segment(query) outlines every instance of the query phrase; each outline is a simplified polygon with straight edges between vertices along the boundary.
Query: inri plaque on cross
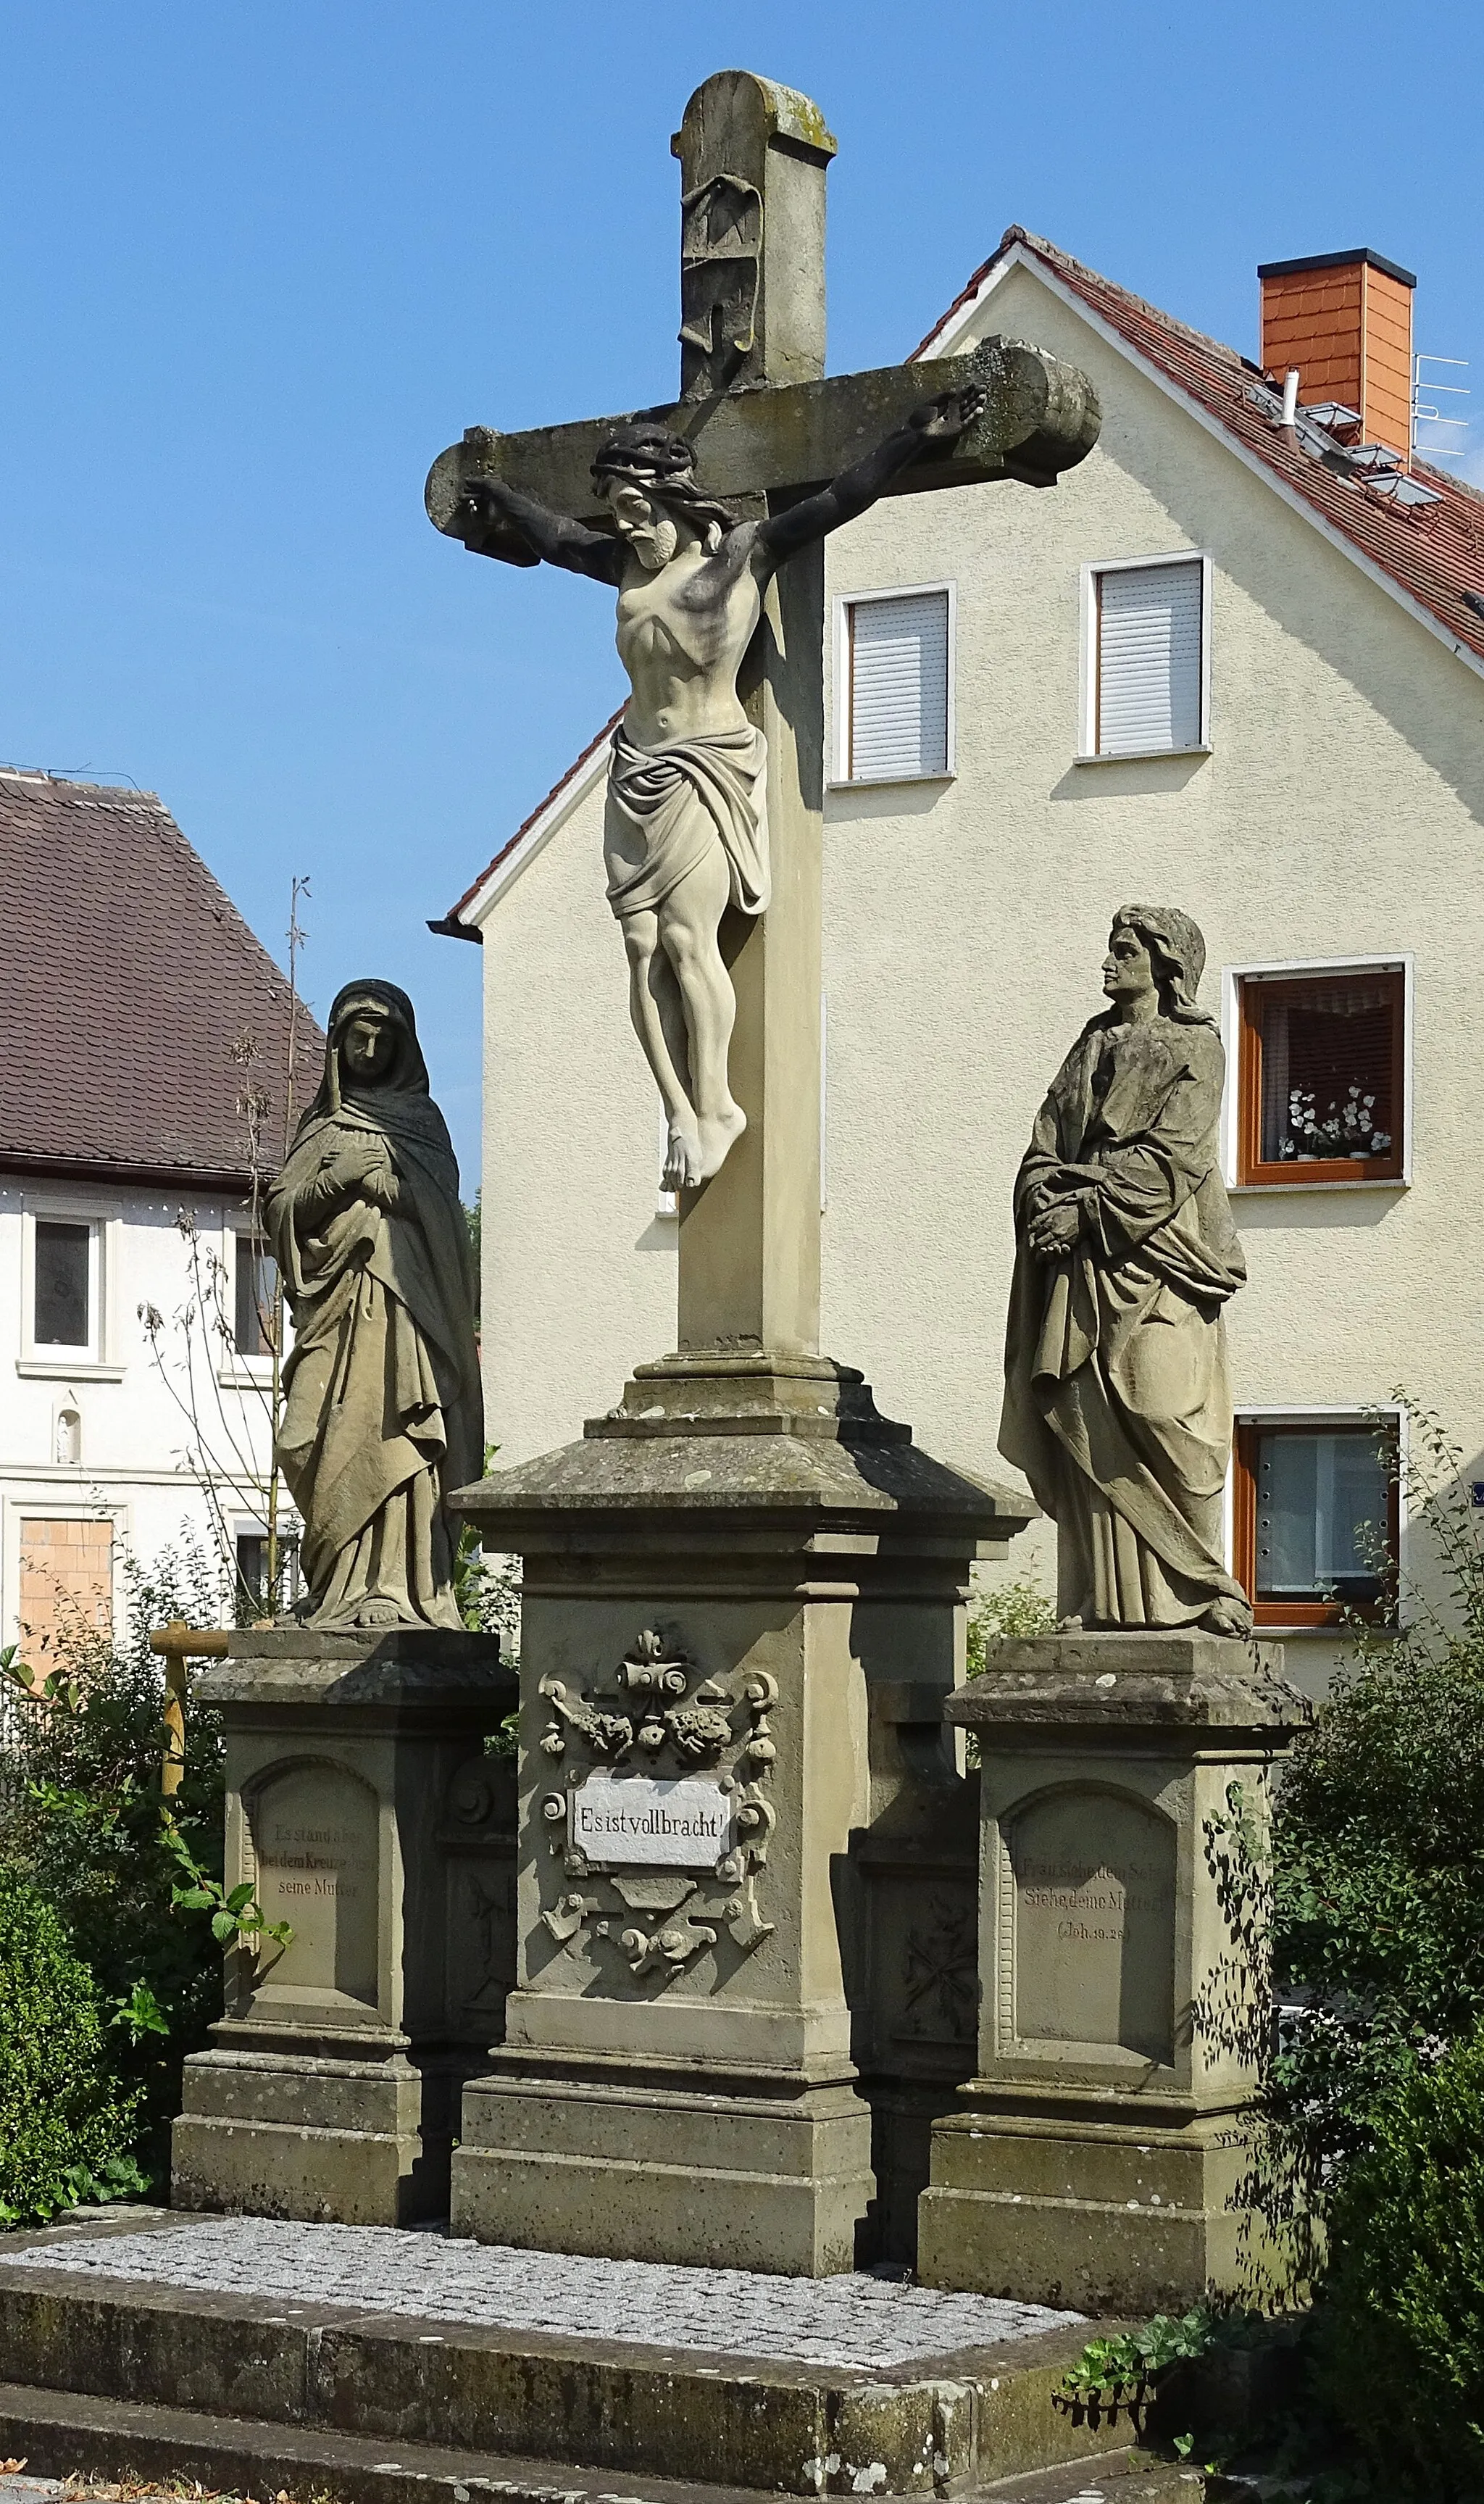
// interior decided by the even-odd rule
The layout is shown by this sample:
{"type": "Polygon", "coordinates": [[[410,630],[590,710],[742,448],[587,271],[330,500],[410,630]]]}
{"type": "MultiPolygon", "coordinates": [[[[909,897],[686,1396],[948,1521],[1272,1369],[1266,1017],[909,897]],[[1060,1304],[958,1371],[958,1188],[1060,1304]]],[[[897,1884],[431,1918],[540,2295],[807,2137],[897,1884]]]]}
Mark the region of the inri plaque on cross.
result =
{"type": "Polygon", "coordinates": [[[811,1357],[818,1344],[820,956],[825,534],[885,494],[1009,479],[1045,487],[1090,449],[1100,418],[1087,378],[1032,347],[989,338],[968,357],[824,379],[824,184],[836,144],[810,99],[746,72],[720,72],[692,96],[673,147],[681,163],[681,399],[660,407],[508,436],[478,426],[435,461],[426,490],[431,519],[473,551],[519,566],[553,561],[618,589],[618,644],[634,690],[612,748],[604,839],[609,896],[628,950],[633,1019],[666,1105],[670,1141],[665,1179],[680,1191],[678,1350],[811,1357]]]}

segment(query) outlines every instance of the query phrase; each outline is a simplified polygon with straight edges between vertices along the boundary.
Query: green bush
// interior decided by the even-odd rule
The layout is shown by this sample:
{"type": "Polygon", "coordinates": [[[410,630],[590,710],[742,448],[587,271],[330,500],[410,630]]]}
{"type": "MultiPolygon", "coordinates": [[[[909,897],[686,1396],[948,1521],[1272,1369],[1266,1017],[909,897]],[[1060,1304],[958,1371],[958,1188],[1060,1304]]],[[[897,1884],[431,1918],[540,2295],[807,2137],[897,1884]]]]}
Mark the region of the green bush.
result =
{"type": "MultiPolygon", "coordinates": [[[[134,2114],[133,2151],[157,2180],[165,2175],[169,2121],[180,2108],[182,2062],[207,2041],[206,2028],[222,2011],[222,1948],[212,1934],[211,1904],[182,1906],[177,1895],[183,1869],[163,1838],[159,1770],[164,1747],[162,1664],[148,1649],[148,1630],[180,1616],[196,1624],[220,1623],[223,1593],[204,1559],[163,1557],[148,1578],[126,1561],[129,1611],[117,1647],[78,1629],[62,1634],[52,1669],[52,1701],[12,1704],[0,1817],[0,1866],[23,1878],[58,1914],[71,1947],[92,1976],[107,2024],[110,2063],[134,2114]]],[[[193,1704],[187,1714],[185,1779],[172,1806],[191,1851],[209,1876],[221,1878],[223,1846],[222,1741],[219,1719],[193,1704]]]]}
{"type": "Polygon", "coordinates": [[[1319,2322],[1322,2390],[1368,2458],[1387,2476],[1387,2494],[1414,2496],[1427,2504],[1474,2504],[1484,2489],[1484,2032],[1478,2032],[1432,2066],[1418,2069],[1383,2095],[1371,2115],[1369,2149],[1349,2167],[1332,2202],[1330,2222],[1334,2252],[1319,2322]]]}
{"type": "Polygon", "coordinates": [[[1368,2144],[1371,2110],[1437,2047],[1468,2038],[1484,2019],[1484,1667],[1460,1647],[1432,1660],[1398,1646],[1391,1657],[1369,1658],[1299,1741],[1281,1791],[1275,1829],[1277,1949],[1282,1992],[1289,2004],[1270,2099],[1301,2145],[1316,2196],[1368,2144]]]}
{"type": "Polygon", "coordinates": [[[14,2223],[47,2218],[78,2201],[116,2197],[146,2188],[144,2178],[127,2155],[142,2089],[116,2076],[106,2011],[93,1975],[71,1948],[61,1920],[40,1894],[15,1871],[0,1867],[0,2219],[14,2223]]]}
{"type": "Polygon", "coordinates": [[[970,1598],[967,1614],[967,1675],[972,1678],[984,1674],[992,1661],[997,1647],[1003,1640],[1045,1635],[1054,1631],[1056,1619],[1053,1605],[1031,1577],[975,1589],[970,1598]]]}
{"type": "Polygon", "coordinates": [[[1446,1594],[1446,1614],[1416,1589],[1402,1593],[1403,1633],[1357,1626],[1355,1657],[1310,1730],[1300,1736],[1279,1790],[1274,1828],[1275,1969],[1284,2015],[1266,2090],[1265,2181],[1252,2186],[1263,2207],[1294,2221],[1305,2278],[1316,2273],[1349,2168],[1371,2146],[1377,2118],[1446,2047],[1469,2040],[1484,2022],[1484,1514],[1472,1508],[1461,1461],[1432,1418],[1413,1408],[1403,1498],[1427,1531],[1446,1594]]]}

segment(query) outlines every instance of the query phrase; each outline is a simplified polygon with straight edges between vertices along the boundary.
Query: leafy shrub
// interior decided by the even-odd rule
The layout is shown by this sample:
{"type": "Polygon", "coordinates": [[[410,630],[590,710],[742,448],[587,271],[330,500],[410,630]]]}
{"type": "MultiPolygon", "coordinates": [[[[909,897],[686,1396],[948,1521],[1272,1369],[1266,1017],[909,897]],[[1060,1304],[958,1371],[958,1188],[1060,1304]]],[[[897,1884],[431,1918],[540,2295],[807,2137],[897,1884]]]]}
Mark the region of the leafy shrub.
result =
{"type": "Polygon", "coordinates": [[[1438,2045],[1466,2038],[1484,2018],[1484,1667],[1460,1655],[1420,1660],[1401,1655],[1368,1661],[1299,1741],[1282,1791],[1276,1830],[1278,1946],[1289,2002],[1273,2083],[1285,2107],[1302,2126],[1315,2167],[1332,2168],[1365,2147],[1372,2108],[1438,2045]]]}
{"type": "MultiPolygon", "coordinates": [[[[509,1553],[486,1555],[479,1534],[470,1523],[460,1531],[454,1562],[455,1596],[463,1624],[468,1631],[498,1635],[501,1660],[516,1671],[520,1665],[522,1559],[509,1553]]],[[[518,1756],[519,1714],[512,1711],[485,1740],[486,1753],[512,1764],[518,1756]]],[[[471,1208],[466,1208],[477,1263],[479,1247],[479,1196],[471,1208]]],[[[493,1469],[499,1445],[488,1444],[484,1456],[486,1475],[493,1469]]]]}
{"type": "Polygon", "coordinates": [[[1255,2348],[1273,2338],[1272,2323],[1261,2313],[1206,2301],[1179,2316],[1157,2313],[1133,2329],[1091,2340],[1066,2373],[1054,2397],[1060,2406],[1114,2412],[1121,2408],[1138,2417],[1169,2369],[1184,2363],[1201,2363],[1220,2350],[1255,2348]]]}
{"type": "Polygon", "coordinates": [[[1472,2504],[1484,2490],[1484,2034],[1483,2030],[1388,2089],[1371,2112],[1369,2148],[1349,2167],[1333,2200],[1330,2218],[1334,2254],[1319,2322],[1322,2390],[1367,2456],[1387,2477],[1387,2494],[1415,2496],[1429,2504],[1472,2504]]]}
{"type": "Polygon", "coordinates": [[[95,1978],[71,1948],[61,1920],[35,1888],[12,1870],[0,1869],[0,2218],[10,2223],[43,2219],[79,2201],[117,2198],[148,2187],[127,2153],[143,2088],[115,2075],[107,2012],[95,1978]]]}
{"type": "Polygon", "coordinates": [[[1051,1601],[1031,1578],[974,1590],[968,1606],[967,1673],[970,1678],[982,1675],[990,1666],[998,1644],[1005,1640],[1044,1635],[1055,1631],[1055,1611],[1051,1601]]]}
{"type": "Polygon", "coordinates": [[[1300,1735],[1279,1792],[1274,1831],[1275,1961],[1283,2017],[1264,2100],[1268,2131],[1261,2203],[1294,2220],[1309,2276],[1320,2267],[1327,2220],[1351,2166],[1371,2144],[1377,2117],[1445,2047],[1470,2038],[1484,2018],[1484,1516],[1470,1508],[1458,1456],[1430,1418],[1413,1411],[1408,1497],[1431,1532],[1452,1604],[1446,1618],[1415,1592],[1406,1594],[1409,1626],[1398,1637],[1358,1627],[1355,1659],[1310,1730],[1300,1735]]]}
{"type": "MultiPolygon", "coordinates": [[[[75,1627],[61,1632],[46,1701],[12,1701],[8,1717],[4,1800],[0,1810],[0,1867],[21,1877],[60,1917],[70,1947],[91,1975],[107,2025],[110,2063],[134,2118],[134,2150],[157,2177],[166,2168],[168,2122],[180,2108],[182,2062],[202,2045],[222,2006],[222,1951],[211,1930],[215,1902],[181,1902],[182,1863],[170,1847],[161,1816],[160,1769],[164,1744],[163,1664],[148,1651],[149,1630],[178,1616],[199,1624],[220,1622],[223,1593],[210,1565],[188,1550],[183,1558],[164,1556],[148,1577],[126,1559],[127,1617],[118,1645],[75,1627]]],[[[193,1702],[187,1712],[185,1774],[173,1810],[200,1871],[220,1880],[223,1849],[222,1742],[219,1719],[193,1702]]]]}

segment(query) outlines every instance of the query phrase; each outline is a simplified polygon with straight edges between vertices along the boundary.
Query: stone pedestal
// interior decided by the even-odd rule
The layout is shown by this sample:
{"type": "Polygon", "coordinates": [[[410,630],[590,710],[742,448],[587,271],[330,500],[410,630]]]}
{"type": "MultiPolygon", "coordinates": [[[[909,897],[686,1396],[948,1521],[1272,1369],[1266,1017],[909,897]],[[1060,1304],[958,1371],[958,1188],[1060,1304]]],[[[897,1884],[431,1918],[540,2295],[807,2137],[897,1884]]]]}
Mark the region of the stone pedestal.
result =
{"type": "Polygon", "coordinates": [[[184,2109],[172,2132],[172,2202],[179,2207],[357,2223],[399,2224],[447,2213],[449,2162],[463,2084],[500,2031],[513,1965],[514,1765],[484,1747],[517,1700],[514,1673],[500,1667],[495,1637],[428,1631],[341,1638],[292,1628],[237,1633],[228,1657],[200,1676],[195,1696],[224,1715],[226,1781],[226,1885],[251,1880],[267,1918],[293,1924],[292,1944],[227,1957],[227,2014],[212,2031],[212,2048],[186,2063],[184,2109]]]}
{"type": "Polygon", "coordinates": [[[1272,1765],[1313,1708],[1283,1676],[1281,1648],[1190,1633],[1127,1633],[1008,1641],[988,1674],[949,1703],[949,1720],[976,1732],[983,1759],[980,1949],[982,1999],[978,2072],[933,2130],[931,2179],[919,2209],[919,2276],[926,2282],[1118,2314],[1183,2309],[1210,2289],[1238,2292],[1262,2281],[1264,2231],[1244,2201],[1246,2128],[1270,2018],[1261,1947],[1267,1915],[1263,1876],[1272,1765]]]}
{"type": "Polygon", "coordinates": [[[819,1359],[690,1354],[639,1370],[617,1410],[588,1424],[583,1442],[465,1491],[456,1501],[494,1547],[524,1556],[518,1983],[507,2003],[505,2040],[466,2094],[451,2194],[454,2231],[490,2241],[589,2253],[820,2275],[849,2269],[873,2236],[872,2117],[856,2068],[861,2034],[872,2035],[870,1961],[843,1951],[842,1931],[867,1885],[851,1850],[913,1780],[900,1730],[922,1732],[948,1785],[937,1722],[962,1666],[964,1586],[975,1551],[1000,1552],[1027,1509],[932,1462],[877,1412],[860,1375],[819,1359]]]}

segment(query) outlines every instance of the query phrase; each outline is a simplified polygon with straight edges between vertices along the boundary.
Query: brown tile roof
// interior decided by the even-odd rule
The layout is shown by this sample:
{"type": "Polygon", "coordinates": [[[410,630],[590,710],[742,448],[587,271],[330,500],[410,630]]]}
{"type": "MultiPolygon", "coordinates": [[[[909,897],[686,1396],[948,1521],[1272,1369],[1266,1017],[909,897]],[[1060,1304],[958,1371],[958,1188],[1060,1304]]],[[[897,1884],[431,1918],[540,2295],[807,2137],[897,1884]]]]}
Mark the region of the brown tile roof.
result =
{"type": "Polygon", "coordinates": [[[1175,320],[1020,226],[1013,226],[914,354],[922,357],[1017,243],[1141,356],[1218,422],[1241,448],[1270,470],[1321,519],[1403,590],[1472,657],[1484,659],[1484,616],[1467,608],[1466,592],[1484,601],[1484,495],[1416,458],[1409,474],[1437,495],[1437,502],[1408,506],[1387,497],[1363,477],[1326,467],[1274,420],[1261,371],[1230,348],[1175,320]]]}
{"type": "MultiPolygon", "coordinates": [[[[1325,467],[1271,419],[1269,378],[1237,351],[1181,323],[1018,226],[1012,226],[906,361],[923,359],[1015,246],[1019,245],[1165,377],[1217,420],[1243,449],[1262,463],[1329,525],[1403,590],[1473,657],[1484,660],[1484,612],[1468,609],[1466,593],[1484,603],[1484,495],[1416,458],[1409,473],[1437,494],[1436,504],[1399,505],[1362,477],[1325,467]]],[[[445,919],[428,926],[445,935],[476,939],[480,934],[460,920],[483,885],[611,733],[616,713],[480,873],[445,919]]]]}
{"type": "MultiPolygon", "coordinates": [[[[0,989],[7,1039],[0,1070],[0,1167],[241,1188],[249,1157],[240,1102],[248,1080],[234,1050],[249,1032],[259,1048],[251,1078],[270,1098],[265,1140],[281,1146],[289,1017],[289,985],[162,805],[154,794],[0,770],[0,989]]],[[[300,1008],[298,1096],[313,1087],[323,1037],[300,1008]]]]}

